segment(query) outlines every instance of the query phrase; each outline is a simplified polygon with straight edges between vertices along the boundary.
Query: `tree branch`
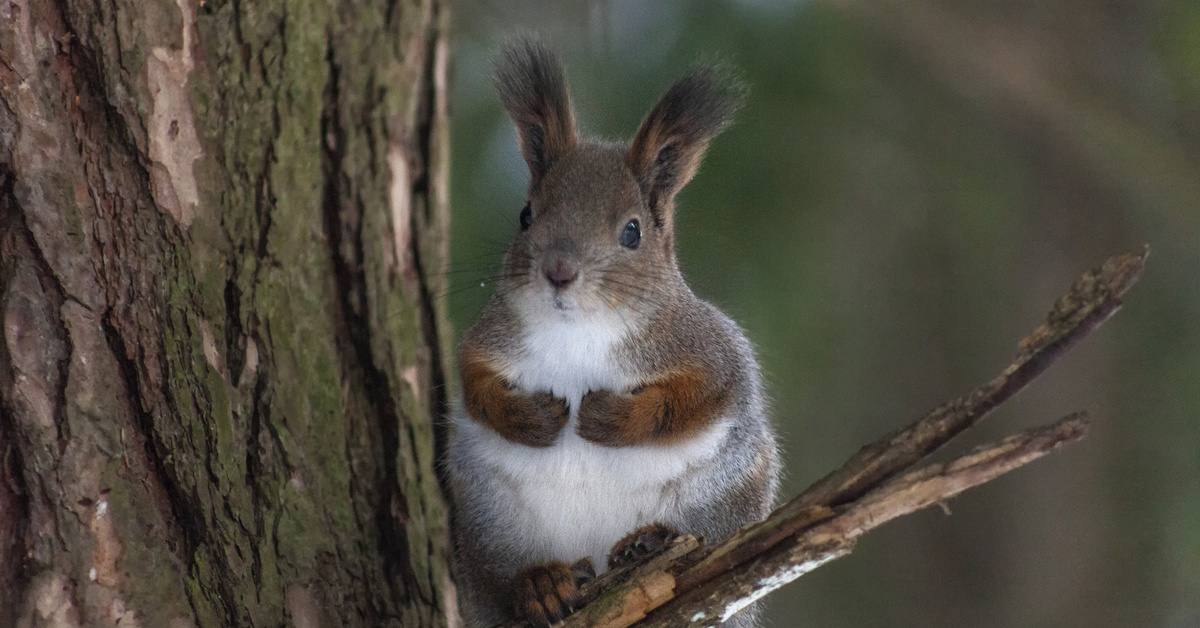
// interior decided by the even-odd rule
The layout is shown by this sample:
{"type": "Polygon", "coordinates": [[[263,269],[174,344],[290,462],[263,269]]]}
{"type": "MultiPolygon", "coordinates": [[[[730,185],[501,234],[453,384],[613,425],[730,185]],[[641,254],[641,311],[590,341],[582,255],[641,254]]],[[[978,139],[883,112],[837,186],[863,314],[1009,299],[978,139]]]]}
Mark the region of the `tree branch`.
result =
{"type": "Polygon", "coordinates": [[[716,545],[706,547],[688,535],[675,540],[663,553],[641,566],[608,572],[584,586],[585,606],[564,623],[565,627],[623,628],[643,620],[646,626],[718,625],[748,604],[825,563],[850,553],[857,537],[897,517],[945,500],[1041,457],[1063,444],[1082,439],[1089,424],[1085,413],[1074,413],[1048,426],[1034,428],[978,448],[948,463],[931,463],[911,471],[914,465],[973,425],[1036,378],[1077,343],[1114,314],[1121,305],[1121,297],[1140,277],[1149,248],[1145,248],[1110,259],[1082,276],[1054,306],[1043,324],[1020,343],[1016,359],[992,380],[965,395],[937,407],[907,427],[861,449],[842,466],[773,512],[766,520],[748,526],[716,545]]]}
{"type": "Polygon", "coordinates": [[[720,573],[700,587],[678,599],[678,603],[660,609],[647,624],[656,626],[717,625],[747,605],[825,563],[848,554],[859,536],[895,518],[947,500],[967,489],[986,482],[1045,455],[1059,446],[1082,438],[1087,433],[1088,421],[1084,413],[1076,413],[1048,426],[1035,428],[981,447],[949,463],[933,463],[889,480],[854,503],[838,509],[838,514],[782,541],[752,560],[720,573]]]}

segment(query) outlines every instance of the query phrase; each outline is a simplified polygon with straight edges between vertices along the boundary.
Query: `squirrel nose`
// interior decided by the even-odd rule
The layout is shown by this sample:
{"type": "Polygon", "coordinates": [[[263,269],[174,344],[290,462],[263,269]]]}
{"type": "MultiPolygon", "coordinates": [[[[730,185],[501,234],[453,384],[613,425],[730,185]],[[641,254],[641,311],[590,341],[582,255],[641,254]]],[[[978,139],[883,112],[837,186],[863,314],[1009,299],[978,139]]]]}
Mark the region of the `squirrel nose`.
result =
{"type": "Polygon", "coordinates": [[[544,273],[550,283],[557,289],[563,289],[573,282],[578,276],[578,270],[575,264],[561,260],[557,260],[552,267],[549,265],[543,266],[544,273]]]}

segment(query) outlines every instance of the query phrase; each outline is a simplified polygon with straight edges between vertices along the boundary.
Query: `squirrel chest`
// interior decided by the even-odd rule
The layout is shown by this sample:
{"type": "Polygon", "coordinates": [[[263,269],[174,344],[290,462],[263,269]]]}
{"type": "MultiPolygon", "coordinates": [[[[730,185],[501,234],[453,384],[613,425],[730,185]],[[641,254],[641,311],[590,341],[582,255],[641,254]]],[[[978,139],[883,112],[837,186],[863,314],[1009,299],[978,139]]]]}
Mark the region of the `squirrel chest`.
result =
{"type": "Polygon", "coordinates": [[[629,378],[617,355],[626,328],[616,316],[578,321],[552,320],[527,331],[516,357],[502,375],[520,389],[550,393],[568,402],[570,418],[552,446],[535,448],[513,443],[475,422],[465,421],[456,426],[476,444],[482,460],[497,475],[498,501],[507,501],[514,510],[513,523],[527,529],[512,532],[534,544],[529,548],[538,560],[572,561],[587,555],[600,570],[606,566],[605,554],[615,540],[637,527],[655,521],[675,520],[682,492],[689,489],[689,470],[714,457],[728,427],[721,420],[687,441],[665,445],[606,447],[583,440],[574,430],[580,399],[591,390],[627,390],[637,384],[629,378]]]}

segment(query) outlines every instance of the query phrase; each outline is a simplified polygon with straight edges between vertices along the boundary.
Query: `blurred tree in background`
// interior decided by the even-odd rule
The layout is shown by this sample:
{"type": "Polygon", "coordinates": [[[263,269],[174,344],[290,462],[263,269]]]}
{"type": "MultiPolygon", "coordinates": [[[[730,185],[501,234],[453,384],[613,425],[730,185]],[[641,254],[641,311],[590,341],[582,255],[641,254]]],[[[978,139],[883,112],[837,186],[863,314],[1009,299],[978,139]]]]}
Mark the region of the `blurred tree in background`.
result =
{"type": "Polygon", "coordinates": [[[527,174],[487,76],[490,59],[502,38],[519,31],[537,31],[566,62],[583,128],[601,136],[628,138],[649,106],[695,60],[720,54],[742,68],[753,93],[738,125],[716,142],[700,174],[680,197],[679,258],[695,290],[741,322],[756,343],[768,378],[787,466],[784,498],[840,464],[854,449],[993,374],[1073,277],[1109,255],[1150,243],[1154,249],[1148,272],[1121,315],[971,437],[973,442],[1083,408],[1093,411],[1097,427],[1086,443],[954,501],[952,516],[925,511],[867,538],[853,556],[822,569],[772,596],[769,612],[775,626],[1200,626],[1200,201],[1200,2],[1041,2],[1028,1],[788,2],[773,0],[644,2],[462,2],[455,17],[451,311],[461,330],[484,303],[522,201],[527,174]]]}

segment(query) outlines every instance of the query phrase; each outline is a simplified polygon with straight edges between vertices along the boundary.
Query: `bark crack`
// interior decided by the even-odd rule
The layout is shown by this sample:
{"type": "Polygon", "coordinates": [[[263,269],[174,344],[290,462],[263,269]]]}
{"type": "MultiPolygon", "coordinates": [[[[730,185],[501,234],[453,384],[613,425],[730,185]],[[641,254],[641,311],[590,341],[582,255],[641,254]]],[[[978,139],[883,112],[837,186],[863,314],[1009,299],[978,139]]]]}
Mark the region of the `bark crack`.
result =
{"type": "MultiPolygon", "coordinates": [[[[340,67],[335,57],[334,44],[330,35],[326,57],[329,77],[324,94],[325,100],[321,122],[322,151],[321,158],[324,177],[324,213],[326,232],[330,249],[339,315],[342,324],[338,326],[343,364],[348,374],[357,374],[375,422],[375,430],[379,437],[381,467],[376,472],[374,495],[367,501],[373,505],[377,540],[393,598],[404,600],[419,592],[408,565],[410,561],[407,533],[393,512],[397,504],[404,505],[404,496],[400,494],[396,461],[399,448],[399,413],[392,388],[385,373],[377,367],[371,348],[371,331],[367,316],[366,278],[363,270],[362,217],[364,209],[359,198],[350,198],[343,172],[346,132],[341,122],[340,67]]],[[[347,458],[353,460],[348,450],[347,458]]]]}
{"type": "MultiPolygon", "coordinates": [[[[126,352],[126,344],[113,319],[114,313],[110,308],[99,320],[108,347],[118,367],[118,373],[125,389],[136,428],[140,431],[146,460],[161,485],[172,518],[176,523],[181,534],[183,545],[182,551],[177,551],[178,560],[191,571],[191,575],[195,578],[195,559],[205,536],[204,520],[191,508],[192,501],[181,489],[176,477],[171,469],[172,463],[167,461],[171,456],[170,447],[161,441],[155,428],[153,415],[148,411],[139,386],[139,370],[137,359],[126,352]]],[[[227,618],[231,620],[238,616],[233,605],[233,593],[225,582],[217,578],[221,590],[217,596],[224,604],[227,618]]],[[[193,597],[192,587],[184,587],[191,608],[201,607],[193,597]]],[[[166,395],[172,416],[179,416],[171,395],[166,395]]]]}
{"type": "MultiPolygon", "coordinates": [[[[442,420],[448,413],[446,374],[435,302],[437,296],[431,286],[424,255],[419,243],[437,212],[437,204],[445,200],[436,196],[432,160],[439,149],[435,144],[434,124],[438,121],[439,99],[446,96],[438,90],[439,41],[444,34],[436,31],[426,42],[425,61],[420,87],[422,91],[422,110],[418,115],[418,154],[422,156],[425,163],[421,173],[412,183],[412,196],[424,195],[424,217],[416,211],[409,212],[410,251],[417,280],[418,296],[417,304],[422,341],[429,351],[428,413],[433,427],[434,461],[443,461],[449,437],[446,421],[442,420]]],[[[444,495],[448,493],[443,464],[435,464],[436,479],[444,495]]],[[[436,553],[433,548],[434,537],[431,533],[427,537],[430,556],[436,553]]],[[[434,25],[439,23],[436,5],[432,10],[434,25]]],[[[431,582],[437,582],[431,562],[429,577],[431,582]]],[[[438,262],[444,267],[448,260],[443,259],[438,262]]]]}
{"type": "MultiPolygon", "coordinates": [[[[446,415],[447,404],[444,366],[441,351],[441,341],[435,309],[435,291],[431,289],[421,250],[418,244],[419,238],[425,231],[419,221],[417,212],[410,212],[411,251],[418,281],[420,321],[423,339],[430,350],[430,411],[435,427],[445,425],[440,419],[446,415]]],[[[429,221],[436,210],[433,205],[443,199],[435,199],[430,160],[439,149],[434,143],[433,125],[438,107],[439,92],[436,78],[437,74],[439,34],[428,38],[422,86],[423,92],[423,112],[418,115],[419,124],[418,129],[419,152],[427,163],[422,169],[422,174],[413,183],[413,195],[423,195],[425,199],[425,221],[429,221]]],[[[435,433],[435,447],[438,460],[444,443],[444,427],[435,433]]]]}
{"type": "MultiPolygon", "coordinates": [[[[7,399],[0,409],[0,562],[8,566],[0,572],[0,624],[14,626],[21,596],[28,586],[32,574],[27,544],[30,498],[26,479],[21,470],[25,468],[14,410],[7,399]]],[[[0,271],[3,281],[0,285],[0,300],[6,301],[11,283],[13,260],[8,258],[16,252],[9,250],[9,239],[25,239],[27,247],[31,235],[25,225],[13,193],[13,174],[6,163],[0,163],[0,262],[0,271]],[[12,233],[24,229],[24,234],[12,233]]],[[[12,370],[13,366],[7,342],[0,343],[2,376],[6,389],[13,378],[12,370]]]]}
{"type": "MultiPolygon", "coordinates": [[[[259,374],[256,379],[251,399],[251,409],[249,418],[245,484],[250,488],[253,501],[252,515],[254,527],[252,539],[263,540],[265,532],[264,506],[269,503],[269,496],[264,493],[259,478],[267,477],[263,462],[264,451],[260,441],[262,433],[262,416],[269,416],[270,405],[266,398],[266,379],[259,374]]],[[[262,552],[257,547],[252,550],[251,567],[253,582],[262,583],[262,552]]]]}
{"type": "MultiPolygon", "coordinates": [[[[35,311],[23,311],[28,315],[43,315],[46,325],[42,327],[32,320],[16,320],[16,326],[30,327],[37,336],[31,347],[17,339],[16,346],[9,346],[13,339],[6,337],[2,347],[7,389],[10,385],[14,397],[23,395],[22,387],[11,378],[40,380],[41,388],[50,392],[50,418],[54,425],[54,463],[48,471],[54,478],[54,483],[47,487],[44,475],[36,472],[30,477],[14,477],[28,506],[30,484],[36,485],[42,504],[71,508],[63,500],[59,460],[65,451],[71,438],[71,428],[66,412],[66,389],[73,347],[62,313],[62,306],[66,299],[64,286],[52,268],[28,223],[14,191],[15,174],[7,163],[0,165],[0,230],[3,234],[0,257],[0,267],[4,282],[0,294],[4,300],[4,311],[25,309],[10,303],[10,299],[24,299],[35,311]],[[13,285],[20,267],[27,265],[37,285],[35,294],[24,293],[22,287],[13,285]],[[53,370],[26,372],[21,366],[32,367],[35,362],[53,362],[53,370]]],[[[22,434],[20,421],[37,423],[40,419],[28,415],[36,408],[22,408],[10,397],[0,411],[12,421],[12,430],[22,436],[13,440],[13,461],[18,462],[28,458],[34,461],[34,469],[40,463],[36,448],[48,445],[27,432],[22,434]],[[23,443],[28,448],[24,453],[20,448],[23,443]]],[[[22,539],[27,547],[19,554],[28,572],[23,576],[32,577],[33,565],[26,562],[31,556],[33,540],[22,539]]],[[[55,524],[56,542],[66,544],[62,527],[55,524]]],[[[5,325],[13,324],[5,316],[5,325]]]]}

